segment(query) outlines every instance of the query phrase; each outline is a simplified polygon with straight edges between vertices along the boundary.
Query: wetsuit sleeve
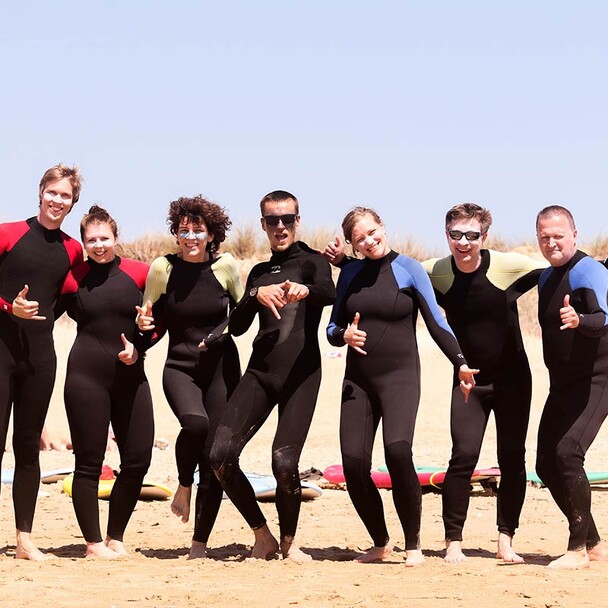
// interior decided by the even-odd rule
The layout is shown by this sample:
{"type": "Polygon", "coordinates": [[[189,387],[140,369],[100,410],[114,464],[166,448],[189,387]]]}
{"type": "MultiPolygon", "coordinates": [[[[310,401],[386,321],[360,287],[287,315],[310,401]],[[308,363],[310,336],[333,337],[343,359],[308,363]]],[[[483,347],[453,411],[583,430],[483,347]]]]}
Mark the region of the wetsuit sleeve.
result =
{"type": "MultiPolygon", "coordinates": [[[[232,311],[243,296],[243,287],[241,282],[239,269],[236,261],[231,254],[225,252],[213,267],[213,271],[221,285],[222,285],[229,296],[229,310],[232,311]]],[[[229,322],[229,315],[227,314],[226,319],[219,325],[212,330],[205,339],[205,345],[208,347],[214,344],[227,330],[229,322]]]]}
{"type": "MultiPolygon", "coordinates": [[[[421,264],[412,259],[408,259],[406,264],[401,263],[405,256],[401,256],[394,262],[394,270],[396,275],[401,274],[398,269],[402,269],[410,274],[413,280],[414,289],[420,310],[432,338],[456,368],[466,363],[465,359],[459,344],[443,315],[436,299],[430,279],[421,264]]],[[[402,277],[397,276],[398,285],[402,286],[402,277]]]]}
{"type": "Polygon", "coordinates": [[[602,337],[608,333],[608,270],[590,257],[586,257],[570,271],[570,284],[572,289],[571,304],[579,315],[579,326],[574,330],[590,337],[602,337]]]}
{"type": "Polygon", "coordinates": [[[153,331],[141,332],[136,332],[134,339],[135,346],[139,352],[144,352],[159,341],[163,336],[166,330],[160,307],[158,302],[162,296],[166,294],[168,280],[172,269],[172,265],[164,255],[155,259],[150,266],[145,283],[145,288],[142,301],[144,306],[148,301],[152,302],[155,329],[153,331]]]}
{"type": "Polygon", "coordinates": [[[312,276],[313,282],[307,286],[309,290],[307,301],[316,306],[322,307],[330,305],[335,301],[336,295],[336,290],[331,273],[331,266],[321,254],[312,256],[313,271],[312,276]]]}
{"type": "MultiPolygon", "coordinates": [[[[4,256],[27,231],[29,227],[26,221],[0,224],[0,259],[4,256]]],[[[0,311],[13,315],[13,304],[14,298],[7,294],[0,294],[0,311]]]]}
{"type": "Polygon", "coordinates": [[[517,298],[536,286],[541,275],[548,265],[547,260],[538,260],[516,252],[499,252],[490,250],[490,264],[487,273],[488,280],[499,289],[512,294],[517,298]]]}
{"type": "Polygon", "coordinates": [[[250,290],[255,284],[255,280],[262,274],[263,264],[257,264],[251,271],[247,279],[244,294],[239,302],[230,315],[228,328],[230,333],[235,336],[239,336],[245,333],[251,325],[261,305],[259,303],[256,296],[250,296],[250,290]]]}
{"type": "MultiPolygon", "coordinates": [[[[330,319],[326,332],[327,338],[330,344],[339,347],[345,345],[344,334],[348,326],[349,320],[345,318],[344,309],[344,302],[347,295],[349,286],[355,274],[355,265],[349,264],[339,275],[336,291],[336,299],[332,308],[330,319]]],[[[360,269],[360,262],[358,266],[360,269]]]]}

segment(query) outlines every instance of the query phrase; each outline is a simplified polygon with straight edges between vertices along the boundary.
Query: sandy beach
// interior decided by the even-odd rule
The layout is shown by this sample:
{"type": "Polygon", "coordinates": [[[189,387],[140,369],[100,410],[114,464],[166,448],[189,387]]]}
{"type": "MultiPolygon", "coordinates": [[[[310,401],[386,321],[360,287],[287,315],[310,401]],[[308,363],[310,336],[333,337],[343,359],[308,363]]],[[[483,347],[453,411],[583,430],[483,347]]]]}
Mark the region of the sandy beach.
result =
{"type": "MultiPolygon", "coordinates": [[[[535,608],[608,605],[599,597],[608,575],[608,564],[592,563],[589,570],[553,572],[544,566],[566,549],[567,524],[546,490],[529,486],[515,548],[527,559],[524,565],[506,565],[495,559],[495,498],[480,490],[473,491],[463,543],[468,560],[459,566],[444,564],[440,493],[426,493],[423,497],[422,546],[427,561],[419,567],[405,569],[402,533],[393,506],[390,491],[382,491],[391,538],[397,550],[383,564],[361,565],[351,560],[371,543],[344,490],[327,489],[321,498],[303,504],[297,540],[315,560],[302,566],[277,559],[269,562],[245,561],[253,536],[236,510],[225,499],[210,544],[208,560],[186,560],[192,529],[170,513],[170,501],[139,502],[124,539],[131,556],[114,561],[84,560],[84,546],[70,500],[57,484],[41,485],[33,534],[42,549],[58,557],[41,564],[14,559],[14,525],[10,485],[3,485],[0,506],[0,584],[7,607],[29,606],[148,607],[231,606],[246,605],[250,608],[294,606],[370,607],[374,606],[477,607],[489,602],[496,608],[516,606],[535,608]]],[[[423,388],[414,447],[417,466],[446,466],[450,452],[449,419],[450,366],[422,327],[419,332],[423,388]]],[[[340,462],[338,439],[339,398],[346,350],[334,350],[321,335],[324,373],[316,414],[301,461],[301,469],[321,468],[340,462]]],[[[162,342],[149,353],[146,364],[155,404],[156,437],[168,441],[168,449],[155,449],[149,477],[175,488],[177,483],[173,449],[179,427],[162,394],[161,376],[166,347],[162,342]]],[[[528,469],[534,468],[536,428],[548,386],[538,336],[525,339],[534,377],[532,412],[527,444],[528,469]]],[[[74,334],[74,326],[62,320],[55,328],[59,373],[47,423],[53,434],[65,433],[67,426],[62,397],[65,363],[74,334]]],[[[243,469],[263,473],[270,473],[270,446],[276,420],[272,417],[243,453],[243,469]]],[[[604,427],[587,456],[587,470],[608,470],[608,428],[604,427]]],[[[600,533],[608,533],[608,495],[602,487],[593,490],[593,510],[600,533]]],[[[73,456],[69,451],[41,452],[42,470],[73,466],[73,456]]],[[[479,465],[495,466],[495,435],[491,419],[479,465]]],[[[237,340],[244,368],[248,359],[252,331],[237,340]]],[[[273,532],[278,533],[274,503],[262,504],[273,532]]],[[[384,462],[380,435],[374,451],[374,466],[384,462]]],[[[120,464],[116,450],[107,453],[107,463],[116,468],[120,464]]],[[[12,452],[6,451],[2,468],[13,468],[12,452]]],[[[107,514],[107,502],[100,501],[103,531],[107,514]]]]}

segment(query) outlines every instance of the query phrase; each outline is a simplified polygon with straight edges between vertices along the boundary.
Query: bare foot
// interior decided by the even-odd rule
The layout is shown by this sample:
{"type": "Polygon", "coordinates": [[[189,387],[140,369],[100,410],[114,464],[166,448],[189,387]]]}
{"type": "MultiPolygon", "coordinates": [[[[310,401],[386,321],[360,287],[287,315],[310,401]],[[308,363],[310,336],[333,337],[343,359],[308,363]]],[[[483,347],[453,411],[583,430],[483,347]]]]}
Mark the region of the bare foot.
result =
{"type": "Polygon", "coordinates": [[[250,557],[254,559],[262,559],[267,560],[272,558],[279,551],[279,544],[270,531],[266,523],[260,528],[254,529],[255,542],[251,552],[250,557]]]}
{"type": "Polygon", "coordinates": [[[303,552],[294,541],[295,541],[294,537],[285,537],[280,544],[280,549],[284,560],[289,560],[298,563],[304,563],[312,561],[312,556],[309,555],[303,552]]]}
{"type": "Polygon", "coordinates": [[[524,559],[515,552],[512,547],[512,537],[505,533],[500,532],[498,536],[497,545],[497,553],[496,555],[497,559],[502,559],[506,563],[524,563],[524,559]]]}
{"type": "Polygon", "coordinates": [[[123,542],[118,540],[107,537],[105,541],[105,545],[119,556],[125,556],[129,554],[123,542]]]}
{"type": "Polygon", "coordinates": [[[171,506],[171,510],[176,516],[181,517],[182,522],[184,523],[188,522],[189,518],[191,498],[191,492],[192,488],[191,486],[187,487],[179,484],[174,496],[171,506]]]}
{"type": "Polygon", "coordinates": [[[406,550],[406,556],[405,567],[414,567],[421,564],[425,561],[424,555],[420,549],[415,550],[406,550]]]}
{"type": "Polygon", "coordinates": [[[461,541],[452,541],[446,539],[446,553],[444,559],[445,563],[455,564],[464,562],[467,559],[462,550],[462,545],[461,541]]]}
{"type": "Polygon", "coordinates": [[[187,560],[206,558],[207,556],[207,543],[197,541],[193,540],[191,546],[187,560]]]}
{"type": "Polygon", "coordinates": [[[362,555],[356,557],[354,561],[361,563],[369,563],[386,559],[392,552],[392,547],[387,544],[387,545],[380,547],[373,547],[367,551],[362,555]]]}
{"type": "Polygon", "coordinates": [[[577,551],[568,551],[561,557],[549,563],[547,567],[553,569],[582,569],[589,568],[589,557],[585,548],[577,551]]]}
{"type": "Polygon", "coordinates": [[[590,561],[608,561],[608,549],[603,541],[601,541],[592,548],[587,549],[587,553],[590,561]]]}
{"type": "Polygon", "coordinates": [[[114,559],[120,556],[115,551],[110,548],[103,542],[98,542],[94,543],[87,543],[85,555],[86,558],[95,558],[114,559]]]}
{"type": "Polygon", "coordinates": [[[44,561],[55,558],[55,556],[51,554],[44,554],[36,547],[31,537],[31,533],[28,533],[17,530],[16,533],[16,548],[15,559],[24,559],[34,561],[44,561]]]}

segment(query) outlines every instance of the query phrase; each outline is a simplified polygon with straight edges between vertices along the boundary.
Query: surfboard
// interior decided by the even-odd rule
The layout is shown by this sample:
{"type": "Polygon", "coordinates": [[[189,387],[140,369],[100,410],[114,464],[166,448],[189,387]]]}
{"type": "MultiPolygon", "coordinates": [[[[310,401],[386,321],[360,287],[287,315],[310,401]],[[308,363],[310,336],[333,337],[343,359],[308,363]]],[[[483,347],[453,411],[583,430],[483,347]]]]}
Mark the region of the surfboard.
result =
{"type": "MultiPolygon", "coordinates": [[[[250,472],[245,472],[246,477],[250,482],[254,491],[257,500],[261,502],[271,502],[275,500],[276,496],[276,480],[273,475],[261,474],[250,472]]],[[[308,481],[301,481],[302,495],[302,500],[312,500],[318,498],[323,494],[323,490],[317,485],[308,481]]],[[[197,486],[199,482],[199,475],[197,469],[194,474],[194,482],[197,486]]],[[[225,492],[223,498],[228,498],[225,492]]]]}
{"type": "MultiPolygon", "coordinates": [[[[446,470],[434,467],[417,467],[416,470],[421,486],[431,487],[435,487],[439,488],[444,481],[446,470]]],[[[486,469],[476,469],[471,478],[471,483],[489,483],[497,480],[500,476],[500,470],[497,468],[488,468],[486,469]]],[[[324,478],[329,482],[338,484],[345,483],[345,479],[342,465],[336,464],[326,468],[323,473],[324,478]]],[[[392,488],[392,482],[388,471],[376,470],[371,470],[371,476],[376,487],[386,489],[392,488]]]]}
{"type": "MultiPolygon", "coordinates": [[[[41,482],[47,484],[54,483],[63,479],[68,475],[73,472],[73,468],[66,468],[64,469],[58,469],[46,471],[41,471],[41,482]]],[[[2,469],[1,474],[0,483],[11,484],[13,483],[14,473],[14,469],[2,469]]]]}
{"type": "MultiPolygon", "coordinates": [[[[147,479],[144,479],[139,497],[140,500],[165,500],[172,496],[172,490],[164,484],[147,479]]],[[[99,480],[98,491],[98,498],[103,499],[109,499],[111,495],[112,489],[116,480],[116,476],[108,477],[107,473],[102,472],[102,475],[99,480]]],[[[63,478],[62,486],[63,492],[69,496],[72,496],[73,473],[63,478]]]]}
{"type": "MultiPolygon", "coordinates": [[[[254,490],[257,500],[263,502],[271,502],[275,500],[276,496],[276,480],[273,475],[265,475],[249,472],[245,473],[254,490]]],[[[307,481],[301,481],[302,495],[302,500],[312,500],[321,496],[323,492],[321,488],[315,484],[307,481]]]]}
{"type": "MultiPolygon", "coordinates": [[[[599,485],[608,484],[608,471],[590,471],[586,472],[588,480],[591,485],[599,485]]],[[[526,475],[527,481],[533,485],[536,485],[542,487],[546,487],[535,471],[528,471],[526,475]]]]}

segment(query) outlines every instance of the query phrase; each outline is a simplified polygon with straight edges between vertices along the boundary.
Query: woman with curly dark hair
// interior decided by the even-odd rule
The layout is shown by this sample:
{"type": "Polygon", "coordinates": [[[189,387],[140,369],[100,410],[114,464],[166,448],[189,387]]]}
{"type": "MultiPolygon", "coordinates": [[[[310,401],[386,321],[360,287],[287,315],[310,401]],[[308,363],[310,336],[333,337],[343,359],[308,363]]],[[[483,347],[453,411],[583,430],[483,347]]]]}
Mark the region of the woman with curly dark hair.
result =
{"type": "Polygon", "coordinates": [[[167,331],[169,335],[168,352],[163,374],[163,386],[166,397],[182,428],[176,442],[176,456],[179,484],[171,506],[171,511],[186,523],[190,515],[191,491],[197,465],[199,470],[199,482],[195,504],[195,524],[189,559],[205,557],[207,542],[222,501],[222,489],[209,464],[209,453],[217,425],[229,397],[240,379],[240,364],[237,348],[231,336],[226,332],[228,313],[242,297],[243,289],[235,260],[230,253],[219,254],[218,249],[231,225],[230,219],[223,208],[199,195],[191,198],[182,197],[170,203],[167,221],[171,234],[176,235],[179,252],[154,259],[147,277],[143,308],[138,308],[138,327],[143,332],[153,332],[151,340],[152,345],[167,331]]]}

